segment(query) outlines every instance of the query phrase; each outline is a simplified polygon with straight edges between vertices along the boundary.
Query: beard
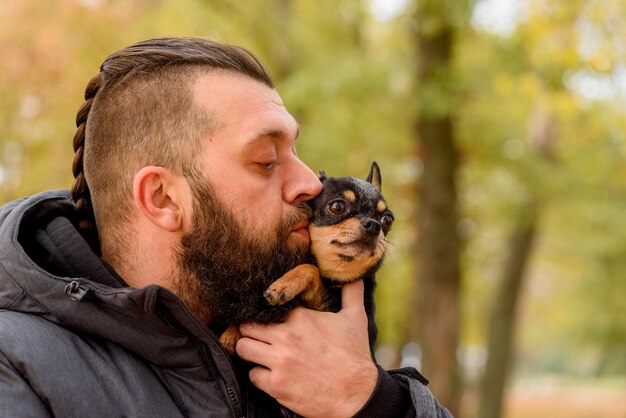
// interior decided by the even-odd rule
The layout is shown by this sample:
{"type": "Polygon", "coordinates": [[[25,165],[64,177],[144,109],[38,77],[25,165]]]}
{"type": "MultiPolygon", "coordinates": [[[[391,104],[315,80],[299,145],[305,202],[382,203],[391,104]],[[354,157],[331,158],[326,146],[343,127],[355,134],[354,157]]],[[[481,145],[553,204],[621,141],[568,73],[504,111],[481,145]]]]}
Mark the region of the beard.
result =
{"type": "Polygon", "coordinates": [[[296,207],[277,227],[259,232],[242,222],[220,201],[207,183],[201,180],[190,181],[194,197],[194,205],[191,231],[182,238],[179,253],[179,273],[175,291],[196,316],[218,333],[230,325],[246,322],[258,322],[265,323],[282,321],[286,315],[295,306],[296,300],[281,306],[270,305],[262,295],[270,284],[297,265],[305,262],[308,251],[308,242],[290,243],[289,236],[295,225],[311,217],[311,209],[305,204],[296,207]]]}

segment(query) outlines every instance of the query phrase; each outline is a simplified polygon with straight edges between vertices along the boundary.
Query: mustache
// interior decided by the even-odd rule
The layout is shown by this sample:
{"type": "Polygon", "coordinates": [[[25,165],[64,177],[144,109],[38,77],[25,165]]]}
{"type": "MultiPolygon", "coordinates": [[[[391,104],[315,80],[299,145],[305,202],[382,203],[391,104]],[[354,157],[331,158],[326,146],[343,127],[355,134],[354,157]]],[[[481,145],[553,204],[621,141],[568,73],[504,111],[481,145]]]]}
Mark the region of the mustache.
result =
{"type": "Polygon", "coordinates": [[[285,231],[289,231],[295,226],[303,221],[311,219],[313,215],[313,211],[311,207],[305,203],[297,205],[293,212],[287,215],[283,220],[281,224],[281,230],[285,231]]]}
{"type": "Polygon", "coordinates": [[[305,203],[301,203],[290,213],[286,215],[282,222],[282,226],[287,228],[292,227],[298,224],[303,221],[310,220],[313,216],[313,210],[310,206],[305,203]]]}

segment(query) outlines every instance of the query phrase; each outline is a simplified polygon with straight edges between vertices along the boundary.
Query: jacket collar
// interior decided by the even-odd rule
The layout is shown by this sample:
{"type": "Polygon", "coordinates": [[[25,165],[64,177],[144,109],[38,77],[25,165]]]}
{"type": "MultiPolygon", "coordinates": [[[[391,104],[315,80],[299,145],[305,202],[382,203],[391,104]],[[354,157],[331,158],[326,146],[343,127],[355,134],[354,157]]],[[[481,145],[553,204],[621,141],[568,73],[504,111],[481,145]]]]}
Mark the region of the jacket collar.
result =
{"type": "Polygon", "coordinates": [[[179,298],[167,289],[154,285],[141,288],[131,288],[101,259],[95,254],[73,225],[73,203],[67,190],[47,192],[13,202],[0,208],[0,308],[38,315],[50,321],[78,332],[85,333],[111,341],[160,367],[205,372],[207,359],[203,352],[206,348],[217,368],[232,387],[237,388],[236,379],[230,360],[208,328],[193,316],[179,298]],[[199,348],[198,341],[204,342],[204,348],[199,348]]]}

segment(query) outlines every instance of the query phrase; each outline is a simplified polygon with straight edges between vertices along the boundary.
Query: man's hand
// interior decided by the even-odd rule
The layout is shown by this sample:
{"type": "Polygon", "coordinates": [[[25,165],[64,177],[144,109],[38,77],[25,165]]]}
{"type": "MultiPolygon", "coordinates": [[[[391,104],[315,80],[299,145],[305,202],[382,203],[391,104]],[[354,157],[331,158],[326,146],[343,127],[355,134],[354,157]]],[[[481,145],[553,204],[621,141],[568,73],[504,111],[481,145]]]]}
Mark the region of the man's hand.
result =
{"type": "Polygon", "coordinates": [[[362,280],[354,283],[344,285],[342,291],[342,309],[339,313],[320,312],[302,308],[295,309],[284,323],[267,325],[244,324],[239,328],[243,337],[237,342],[236,351],[245,360],[261,365],[252,369],[249,374],[251,382],[288,408],[306,417],[349,417],[357,413],[368,400],[377,383],[378,371],[371,358],[367,330],[367,317],[364,309],[362,280]]]}

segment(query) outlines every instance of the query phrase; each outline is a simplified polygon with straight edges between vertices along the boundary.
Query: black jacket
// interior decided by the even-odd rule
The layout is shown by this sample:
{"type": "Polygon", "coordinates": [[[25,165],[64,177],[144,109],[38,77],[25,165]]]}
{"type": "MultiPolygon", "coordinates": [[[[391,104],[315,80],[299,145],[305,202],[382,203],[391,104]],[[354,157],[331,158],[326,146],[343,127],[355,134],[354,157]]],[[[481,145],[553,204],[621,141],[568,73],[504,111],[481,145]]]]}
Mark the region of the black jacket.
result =
{"type": "MultiPolygon", "coordinates": [[[[47,192],[6,204],[0,210],[0,416],[15,417],[186,417],[255,417],[278,416],[278,406],[276,402],[250,384],[243,369],[235,366],[208,328],[194,317],[173,293],[157,285],[138,289],[128,287],[112,269],[92,251],[72,224],[73,205],[67,191],[47,192]]],[[[411,416],[426,417],[449,416],[420,382],[420,376],[410,369],[389,374],[380,370],[377,389],[358,416],[411,416]]]]}

